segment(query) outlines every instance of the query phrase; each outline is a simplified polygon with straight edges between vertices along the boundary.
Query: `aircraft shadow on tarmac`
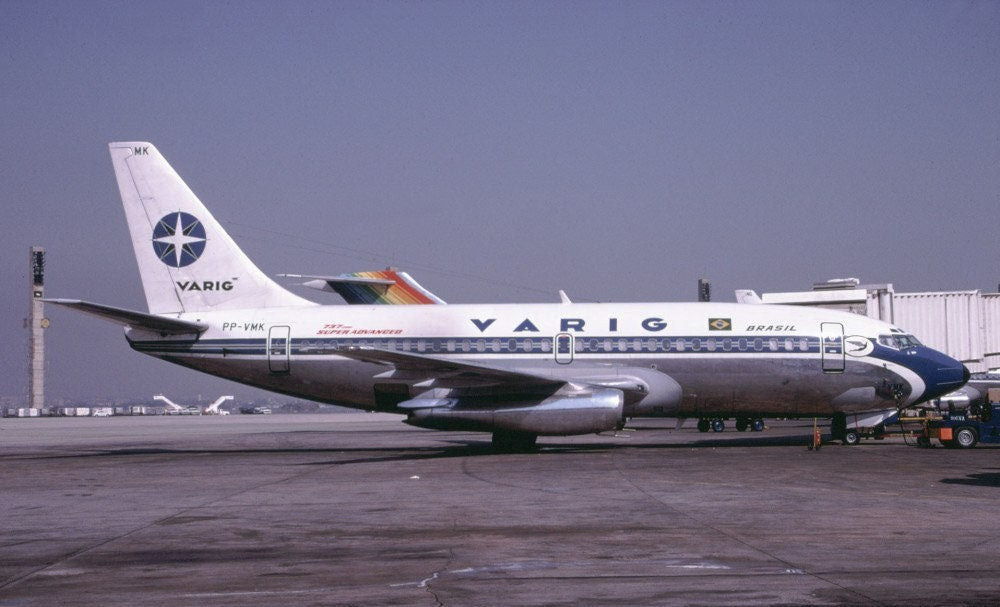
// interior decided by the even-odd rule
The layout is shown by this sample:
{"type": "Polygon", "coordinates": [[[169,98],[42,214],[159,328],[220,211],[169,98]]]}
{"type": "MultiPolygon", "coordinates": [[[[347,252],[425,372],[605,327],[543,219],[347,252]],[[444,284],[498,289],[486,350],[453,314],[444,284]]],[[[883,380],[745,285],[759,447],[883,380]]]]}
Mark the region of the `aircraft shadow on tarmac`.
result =
{"type": "MultiPolygon", "coordinates": [[[[495,450],[489,440],[452,439],[443,441],[447,445],[411,447],[400,445],[385,447],[327,447],[236,448],[226,449],[136,447],[99,450],[85,453],[35,456],[29,459],[62,459],[115,457],[122,458],[158,455],[178,456],[231,455],[303,455],[332,456],[357,454],[355,458],[295,463],[296,466],[336,466],[369,463],[467,457],[540,455],[555,455],[572,453],[605,452],[616,449],[673,450],[737,448],[798,447],[805,448],[811,440],[811,435],[762,436],[758,435],[695,440],[691,442],[630,444],[626,438],[609,435],[600,435],[609,442],[582,444],[540,442],[536,450],[526,453],[506,453],[495,450]]],[[[991,486],[999,484],[998,474],[985,479],[948,479],[944,482],[986,485],[991,486]]],[[[824,446],[839,447],[841,443],[824,438],[824,446]]],[[[887,445],[879,441],[866,441],[866,445],[887,445]]]]}
{"type": "Polygon", "coordinates": [[[952,484],[1000,488],[1000,472],[982,472],[969,474],[963,478],[950,478],[942,479],[940,482],[944,484],[952,484]]]}

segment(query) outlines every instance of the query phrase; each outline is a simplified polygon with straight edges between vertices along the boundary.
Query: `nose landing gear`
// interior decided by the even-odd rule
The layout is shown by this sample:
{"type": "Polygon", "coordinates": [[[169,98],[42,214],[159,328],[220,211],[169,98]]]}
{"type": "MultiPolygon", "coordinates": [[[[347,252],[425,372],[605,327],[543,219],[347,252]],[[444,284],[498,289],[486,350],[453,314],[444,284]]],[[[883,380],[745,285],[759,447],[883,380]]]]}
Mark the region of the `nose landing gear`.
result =
{"type": "Polygon", "coordinates": [[[831,435],[834,440],[841,440],[844,445],[856,445],[860,443],[861,437],[860,431],[856,428],[847,428],[847,418],[845,413],[835,413],[832,418],[831,423],[831,435]]]}

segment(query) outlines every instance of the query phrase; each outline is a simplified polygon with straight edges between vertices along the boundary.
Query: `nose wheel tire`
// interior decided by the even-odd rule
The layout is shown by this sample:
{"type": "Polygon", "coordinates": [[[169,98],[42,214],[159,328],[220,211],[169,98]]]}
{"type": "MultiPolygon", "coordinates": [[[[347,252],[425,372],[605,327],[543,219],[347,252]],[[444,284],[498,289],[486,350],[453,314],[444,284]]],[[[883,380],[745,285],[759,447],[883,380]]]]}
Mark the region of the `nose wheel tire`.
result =
{"type": "Polygon", "coordinates": [[[861,437],[860,432],[856,429],[850,428],[845,430],[843,436],[842,440],[844,445],[856,445],[860,443],[861,437]]]}

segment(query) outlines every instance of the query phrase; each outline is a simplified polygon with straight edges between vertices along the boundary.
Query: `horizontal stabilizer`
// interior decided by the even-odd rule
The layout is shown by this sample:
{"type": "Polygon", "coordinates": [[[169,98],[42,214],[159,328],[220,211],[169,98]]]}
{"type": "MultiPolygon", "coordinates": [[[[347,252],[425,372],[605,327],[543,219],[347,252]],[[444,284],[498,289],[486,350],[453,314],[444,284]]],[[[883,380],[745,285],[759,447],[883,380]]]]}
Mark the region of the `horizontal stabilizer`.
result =
{"type": "Polygon", "coordinates": [[[301,285],[319,290],[339,293],[348,304],[372,305],[376,304],[399,305],[426,304],[445,304],[446,302],[423,287],[406,273],[390,270],[357,272],[336,276],[321,276],[290,274],[280,274],[284,277],[311,279],[301,285]]]}
{"type": "Polygon", "coordinates": [[[197,334],[206,331],[209,326],[199,323],[171,318],[120,308],[78,300],[62,299],[44,299],[43,301],[74,309],[81,312],[102,318],[123,326],[153,331],[164,335],[173,334],[197,334]]]}

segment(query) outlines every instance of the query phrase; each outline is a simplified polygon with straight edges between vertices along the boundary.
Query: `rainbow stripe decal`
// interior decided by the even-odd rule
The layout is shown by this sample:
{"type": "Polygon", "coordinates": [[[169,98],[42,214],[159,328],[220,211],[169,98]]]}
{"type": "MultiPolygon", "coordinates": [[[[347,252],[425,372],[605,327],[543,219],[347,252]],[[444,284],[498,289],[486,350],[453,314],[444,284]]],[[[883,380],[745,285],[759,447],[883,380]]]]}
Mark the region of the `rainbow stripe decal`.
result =
{"type": "Polygon", "coordinates": [[[343,278],[349,278],[370,279],[382,281],[392,281],[392,284],[368,284],[356,282],[328,282],[329,286],[350,304],[376,304],[399,305],[428,304],[442,304],[447,303],[425,289],[406,273],[393,270],[356,272],[342,275],[343,278]]]}

